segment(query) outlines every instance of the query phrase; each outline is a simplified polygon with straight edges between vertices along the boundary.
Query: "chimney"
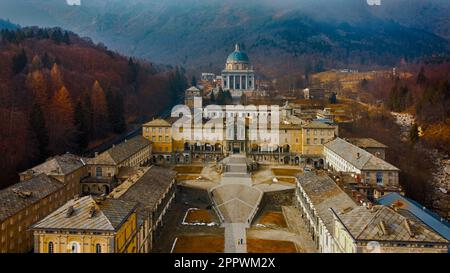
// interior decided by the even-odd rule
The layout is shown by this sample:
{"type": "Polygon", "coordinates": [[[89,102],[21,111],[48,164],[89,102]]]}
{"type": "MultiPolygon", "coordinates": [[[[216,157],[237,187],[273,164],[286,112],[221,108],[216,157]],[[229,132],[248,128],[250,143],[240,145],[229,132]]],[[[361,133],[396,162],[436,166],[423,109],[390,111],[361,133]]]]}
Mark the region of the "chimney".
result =
{"type": "Polygon", "coordinates": [[[96,152],[94,154],[96,158],[98,156],[98,152],[96,152]]]}
{"type": "Polygon", "coordinates": [[[406,229],[411,238],[415,237],[415,235],[411,228],[410,223],[409,225],[408,219],[405,219],[404,222],[403,222],[406,229]]]}
{"type": "Polygon", "coordinates": [[[90,207],[89,216],[89,218],[93,218],[94,217],[96,213],[96,209],[95,205],[94,205],[90,207]]]}
{"type": "Polygon", "coordinates": [[[383,235],[388,235],[388,232],[385,225],[384,221],[380,221],[379,226],[381,230],[383,235]]]}
{"type": "Polygon", "coordinates": [[[357,155],[357,159],[361,158],[360,157],[360,153],[358,151],[357,155]]]}
{"type": "Polygon", "coordinates": [[[74,208],[72,205],[68,207],[66,213],[66,218],[68,218],[72,216],[74,212],[74,208]]]}

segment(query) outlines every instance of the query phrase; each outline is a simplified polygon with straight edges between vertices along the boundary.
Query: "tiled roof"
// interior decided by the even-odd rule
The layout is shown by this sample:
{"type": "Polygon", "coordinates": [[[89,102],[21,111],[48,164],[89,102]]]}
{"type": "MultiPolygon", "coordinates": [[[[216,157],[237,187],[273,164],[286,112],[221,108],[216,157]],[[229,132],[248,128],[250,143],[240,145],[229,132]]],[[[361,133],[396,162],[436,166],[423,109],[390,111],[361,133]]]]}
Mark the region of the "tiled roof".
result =
{"type": "Polygon", "coordinates": [[[317,175],[312,172],[297,174],[297,178],[303,190],[307,195],[314,207],[318,215],[323,221],[329,232],[333,233],[333,215],[329,208],[333,208],[336,211],[341,211],[353,208],[358,205],[342,190],[339,187],[331,178],[326,175],[317,175]]]}
{"type": "Polygon", "coordinates": [[[419,219],[425,224],[431,228],[445,238],[450,241],[450,225],[446,220],[441,220],[439,216],[435,214],[416,202],[397,193],[390,193],[378,199],[377,202],[382,205],[391,206],[396,206],[399,210],[404,210],[409,212],[419,219]]]}
{"type": "Polygon", "coordinates": [[[113,199],[107,199],[98,202],[91,196],[87,196],[80,198],[71,200],[55,211],[31,227],[34,229],[70,230],[79,230],[102,231],[117,231],[129,216],[136,208],[137,203],[113,199]],[[69,208],[73,208],[72,213],[68,213],[71,209],[69,208]],[[92,214],[93,208],[95,208],[95,213],[92,214]]]}
{"type": "Polygon", "coordinates": [[[164,126],[169,127],[172,125],[169,122],[163,119],[155,119],[151,121],[144,124],[143,126],[163,127],[164,126]]]}
{"type": "Polygon", "coordinates": [[[119,164],[139,151],[147,146],[148,146],[152,143],[149,140],[140,135],[123,142],[113,147],[102,153],[94,158],[90,158],[88,161],[89,164],[106,164],[110,165],[119,164]]]}
{"type": "Polygon", "coordinates": [[[372,138],[348,138],[347,141],[361,148],[387,148],[387,146],[379,142],[372,138]]]}
{"type": "Polygon", "coordinates": [[[357,207],[349,211],[341,213],[336,212],[337,217],[350,233],[355,240],[391,241],[404,242],[422,242],[445,243],[450,243],[446,239],[441,236],[428,227],[415,217],[409,217],[398,212],[389,207],[380,205],[376,205],[371,209],[364,207],[357,207]]]}
{"type": "Polygon", "coordinates": [[[334,129],[335,127],[323,122],[317,121],[313,121],[301,127],[304,128],[309,128],[316,129],[314,128],[321,129],[334,129]]]}
{"type": "Polygon", "coordinates": [[[340,138],[335,138],[335,139],[324,144],[324,146],[338,155],[356,168],[360,170],[387,170],[398,171],[399,169],[387,162],[371,154],[365,150],[354,145],[340,138]]]}
{"type": "MultiPolygon", "coordinates": [[[[56,156],[49,159],[45,162],[30,169],[33,173],[37,174],[42,173],[49,175],[66,175],[71,173],[75,171],[85,165],[85,160],[78,156],[68,153],[56,156]]],[[[26,171],[21,174],[24,174],[28,171],[26,171]]]]}
{"type": "Polygon", "coordinates": [[[126,192],[120,195],[119,200],[130,201],[138,203],[138,209],[140,212],[145,211],[153,211],[156,207],[156,206],[162,198],[164,193],[170,188],[176,175],[176,172],[171,170],[155,166],[153,166],[144,174],[132,185],[126,190],[126,192]]]}
{"type": "Polygon", "coordinates": [[[43,198],[55,192],[65,186],[60,182],[44,174],[39,174],[25,181],[18,183],[0,191],[0,222],[31,205],[43,198]]]}

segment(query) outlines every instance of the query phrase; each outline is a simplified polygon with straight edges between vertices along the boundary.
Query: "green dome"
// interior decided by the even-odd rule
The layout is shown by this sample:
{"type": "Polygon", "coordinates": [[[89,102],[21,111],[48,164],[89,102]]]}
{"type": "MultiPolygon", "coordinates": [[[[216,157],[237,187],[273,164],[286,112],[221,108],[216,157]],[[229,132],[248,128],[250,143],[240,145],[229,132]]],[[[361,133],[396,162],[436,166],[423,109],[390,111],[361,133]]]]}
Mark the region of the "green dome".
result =
{"type": "Polygon", "coordinates": [[[230,54],[227,59],[227,63],[249,63],[249,59],[246,53],[239,50],[241,49],[237,43],[236,46],[235,51],[230,54]]]}

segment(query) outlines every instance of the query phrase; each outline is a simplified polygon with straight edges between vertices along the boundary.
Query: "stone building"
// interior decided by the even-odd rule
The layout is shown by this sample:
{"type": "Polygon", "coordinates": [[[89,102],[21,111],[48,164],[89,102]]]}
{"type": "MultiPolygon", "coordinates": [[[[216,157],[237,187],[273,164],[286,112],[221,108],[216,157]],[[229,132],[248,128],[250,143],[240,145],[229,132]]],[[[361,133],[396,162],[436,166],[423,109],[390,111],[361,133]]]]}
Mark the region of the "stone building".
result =
{"type": "Polygon", "coordinates": [[[34,251],[37,253],[133,253],[137,252],[137,226],[136,203],[113,199],[94,199],[91,195],[71,200],[43,219],[32,226],[34,234],[34,251]]]}
{"type": "Polygon", "coordinates": [[[371,186],[398,187],[399,183],[398,174],[399,176],[399,169],[389,163],[354,145],[340,138],[337,138],[324,144],[324,150],[325,164],[327,168],[337,172],[350,173],[356,177],[356,182],[371,186]]]}
{"type": "Polygon", "coordinates": [[[0,191],[0,253],[20,253],[32,251],[33,245],[33,240],[32,233],[29,229],[30,226],[43,218],[63,204],[67,195],[65,184],[56,179],[43,173],[34,175],[30,178],[0,191]]]}
{"type": "Polygon", "coordinates": [[[239,44],[235,44],[235,50],[228,57],[226,61],[225,68],[221,73],[222,81],[222,86],[223,90],[229,90],[233,97],[240,97],[243,93],[250,92],[255,90],[255,73],[251,65],[248,57],[246,53],[242,51],[239,44]]]}
{"type": "MultiPolygon", "coordinates": [[[[199,159],[205,161],[216,161],[222,159],[228,155],[239,153],[246,154],[257,162],[266,163],[299,165],[302,161],[313,164],[317,167],[323,166],[323,144],[334,138],[337,134],[337,126],[318,121],[306,122],[293,115],[287,115],[280,117],[278,128],[278,145],[260,138],[256,139],[250,138],[252,128],[251,121],[264,114],[270,122],[271,112],[258,112],[257,109],[234,108],[229,111],[205,109],[206,118],[202,120],[204,125],[213,118],[223,118],[223,138],[214,140],[206,138],[197,141],[192,137],[179,140],[173,140],[172,126],[178,118],[156,119],[143,125],[143,136],[152,142],[153,146],[152,162],[159,164],[173,164],[190,163],[194,160],[199,159]],[[239,127],[234,122],[234,138],[228,139],[230,129],[227,125],[227,118],[243,119],[243,126],[239,127]]],[[[267,130],[271,133],[271,126],[269,122],[267,130]]]]}
{"type": "Polygon", "coordinates": [[[141,136],[136,136],[117,145],[100,154],[96,154],[94,158],[90,158],[86,160],[86,168],[87,176],[81,180],[81,192],[83,195],[87,195],[91,194],[96,195],[108,194],[116,185],[120,183],[119,176],[121,175],[121,171],[134,167],[144,166],[150,162],[152,151],[152,146],[150,141],[141,136]]]}
{"type": "Polygon", "coordinates": [[[19,174],[21,182],[0,191],[0,252],[27,252],[32,250],[33,245],[31,232],[27,231],[30,225],[41,219],[60,206],[80,193],[79,180],[86,176],[85,160],[78,156],[67,153],[62,155],[54,156],[43,163],[36,166],[19,174]]]}
{"type": "Polygon", "coordinates": [[[308,158],[307,163],[313,164],[317,167],[321,167],[324,165],[323,158],[323,150],[324,144],[335,138],[337,136],[338,132],[337,126],[330,125],[324,122],[316,121],[312,121],[307,124],[302,126],[302,153],[304,157],[308,158]]]}
{"type": "Polygon", "coordinates": [[[317,175],[311,171],[307,173],[303,173],[297,176],[296,199],[296,205],[299,209],[304,222],[318,251],[324,253],[330,253],[334,252],[335,245],[333,223],[333,216],[330,208],[340,211],[346,211],[358,206],[357,203],[344,192],[331,178],[326,175],[317,175]]]}
{"type": "Polygon", "coordinates": [[[64,186],[65,193],[62,199],[63,204],[80,193],[80,180],[86,176],[86,159],[66,152],[66,154],[55,156],[48,159],[44,162],[30,169],[19,174],[22,182],[35,176],[40,174],[44,174],[61,182],[64,186]]]}
{"type": "Polygon", "coordinates": [[[185,105],[192,109],[194,108],[194,99],[197,98],[202,98],[203,96],[203,92],[198,87],[194,86],[192,86],[185,91],[185,105]]]}
{"type": "Polygon", "coordinates": [[[397,210],[393,208],[381,205],[376,205],[367,207],[356,207],[348,211],[339,212],[332,208],[334,223],[335,248],[333,252],[340,253],[443,253],[447,253],[450,242],[413,215],[404,210],[397,210]]]}
{"type": "Polygon", "coordinates": [[[388,206],[393,208],[398,211],[400,210],[411,214],[415,217],[421,221],[434,231],[449,241],[450,241],[450,223],[443,218],[438,216],[438,215],[417,202],[402,195],[394,192],[395,193],[390,193],[376,200],[377,204],[388,206]]]}
{"type": "Polygon", "coordinates": [[[386,151],[388,147],[385,145],[371,138],[348,138],[347,141],[356,146],[363,149],[372,154],[378,157],[383,160],[385,160],[385,157],[386,151]]]}
{"type": "Polygon", "coordinates": [[[176,188],[175,180],[176,172],[156,166],[152,166],[144,170],[137,178],[128,180],[111,192],[110,197],[124,201],[137,202],[138,240],[138,252],[143,253],[151,252],[159,238],[158,237],[166,220],[166,215],[175,200],[176,188]]]}

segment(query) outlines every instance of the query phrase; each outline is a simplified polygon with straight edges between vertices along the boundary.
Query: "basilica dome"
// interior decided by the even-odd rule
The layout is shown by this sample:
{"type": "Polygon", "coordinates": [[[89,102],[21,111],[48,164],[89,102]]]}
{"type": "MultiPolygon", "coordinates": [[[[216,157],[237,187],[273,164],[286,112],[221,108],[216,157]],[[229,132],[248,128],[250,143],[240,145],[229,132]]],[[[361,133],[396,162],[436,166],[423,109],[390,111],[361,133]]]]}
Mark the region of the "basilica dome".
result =
{"type": "Polygon", "coordinates": [[[239,44],[236,44],[235,47],[235,51],[231,53],[228,57],[226,62],[230,64],[231,63],[249,63],[249,59],[246,53],[240,50],[240,48],[239,44]]]}

